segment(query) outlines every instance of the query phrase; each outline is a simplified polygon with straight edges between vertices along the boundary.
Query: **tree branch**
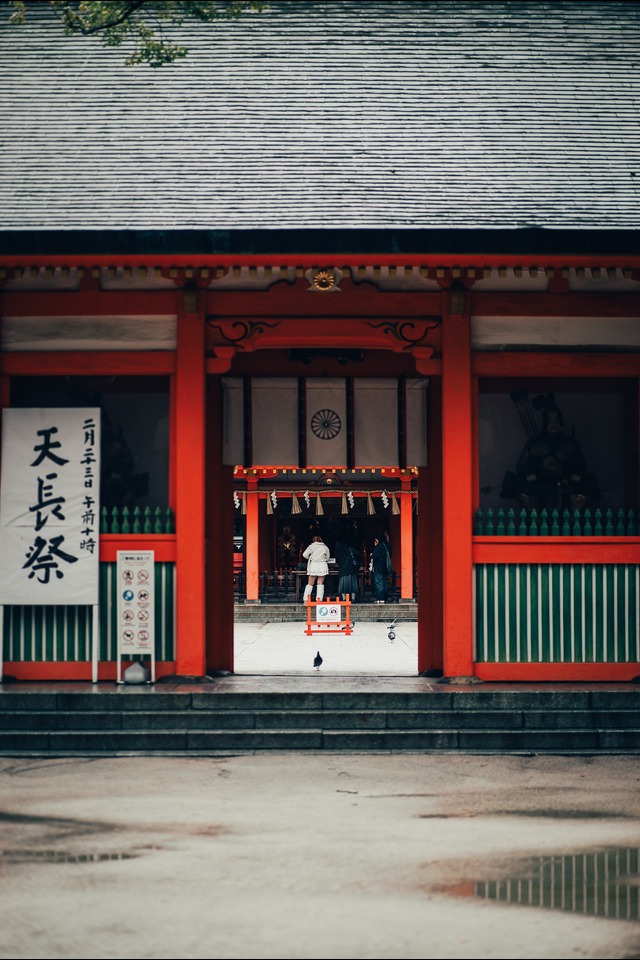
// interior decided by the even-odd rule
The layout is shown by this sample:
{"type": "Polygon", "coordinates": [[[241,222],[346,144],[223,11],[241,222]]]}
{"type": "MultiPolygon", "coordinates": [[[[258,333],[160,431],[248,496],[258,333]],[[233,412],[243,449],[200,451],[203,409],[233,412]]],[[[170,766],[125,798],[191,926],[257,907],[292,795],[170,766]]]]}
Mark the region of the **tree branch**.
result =
{"type": "Polygon", "coordinates": [[[106,21],[102,24],[92,27],[84,27],[79,20],[76,24],[77,29],[85,36],[97,33],[118,25],[128,20],[135,11],[144,5],[145,0],[133,0],[127,6],[120,16],[110,21],[106,21]]]}

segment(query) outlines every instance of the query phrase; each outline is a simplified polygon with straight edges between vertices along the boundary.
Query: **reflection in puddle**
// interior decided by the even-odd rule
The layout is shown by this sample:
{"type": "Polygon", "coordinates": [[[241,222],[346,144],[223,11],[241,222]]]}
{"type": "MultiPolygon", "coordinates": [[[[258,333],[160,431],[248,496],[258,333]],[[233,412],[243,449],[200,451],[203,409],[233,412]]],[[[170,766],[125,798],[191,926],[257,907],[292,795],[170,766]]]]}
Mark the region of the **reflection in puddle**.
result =
{"type": "Polygon", "coordinates": [[[637,920],[639,916],[640,882],[638,848],[620,848],[602,852],[555,856],[543,856],[524,862],[521,871],[512,878],[495,882],[478,882],[473,885],[473,895],[486,899],[624,920],[637,920]]]}

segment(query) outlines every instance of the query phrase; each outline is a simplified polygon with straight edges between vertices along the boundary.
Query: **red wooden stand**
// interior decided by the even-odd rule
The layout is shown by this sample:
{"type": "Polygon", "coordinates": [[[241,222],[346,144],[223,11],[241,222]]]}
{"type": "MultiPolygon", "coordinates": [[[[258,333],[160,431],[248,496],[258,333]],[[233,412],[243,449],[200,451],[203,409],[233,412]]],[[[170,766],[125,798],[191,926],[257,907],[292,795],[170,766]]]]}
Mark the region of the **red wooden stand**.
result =
{"type": "Polygon", "coordinates": [[[347,594],[346,600],[326,598],[320,601],[314,601],[307,599],[306,604],[307,612],[306,635],[319,634],[342,633],[349,636],[352,632],[350,615],[351,597],[347,594]],[[319,622],[312,620],[312,609],[320,607],[330,607],[336,605],[339,609],[338,618],[319,622]],[[345,612],[345,619],[341,618],[343,607],[345,612]]]}

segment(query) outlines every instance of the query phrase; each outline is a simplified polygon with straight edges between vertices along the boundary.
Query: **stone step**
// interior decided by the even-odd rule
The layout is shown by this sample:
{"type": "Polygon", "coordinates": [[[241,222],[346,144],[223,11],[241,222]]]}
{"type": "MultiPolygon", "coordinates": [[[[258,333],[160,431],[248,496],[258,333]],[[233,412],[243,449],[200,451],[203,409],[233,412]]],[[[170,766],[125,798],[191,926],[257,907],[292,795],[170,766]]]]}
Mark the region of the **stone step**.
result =
{"type": "Polygon", "coordinates": [[[567,729],[563,730],[429,729],[414,730],[398,729],[363,730],[353,729],[214,729],[192,730],[183,728],[176,730],[147,730],[5,731],[0,731],[0,755],[21,755],[197,753],[211,754],[221,751],[292,750],[324,750],[336,752],[409,751],[440,751],[573,754],[571,753],[640,753],[640,729],[567,729]]]}
{"type": "Polygon", "coordinates": [[[412,692],[308,691],[218,692],[214,682],[207,692],[163,692],[161,684],[141,688],[109,686],[105,689],[73,692],[61,691],[25,692],[10,686],[0,691],[0,713],[22,711],[101,711],[130,711],[165,712],[191,710],[309,710],[454,710],[459,712],[481,710],[511,710],[542,713],[550,710],[623,711],[637,711],[640,703],[640,688],[613,690],[507,690],[483,689],[482,685],[458,690],[445,686],[432,690],[412,692]]]}
{"type": "MultiPolygon", "coordinates": [[[[265,621],[270,623],[299,621],[302,628],[307,618],[306,605],[293,601],[284,602],[272,601],[258,603],[235,602],[234,607],[234,622],[259,623],[265,621]]],[[[391,602],[381,605],[369,602],[350,605],[350,618],[357,622],[380,622],[389,623],[393,618],[400,622],[417,622],[417,603],[391,602]]]]}
{"type": "Polygon", "coordinates": [[[532,731],[552,731],[560,734],[564,731],[591,730],[640,730],[640,719],[636,711],[628,710],[604,711],[558,710],[554,711],[482,710],[395,710],[381,707],[377,709],[330,710],[310,709],[273,710],[247,709],[219,710],[215,709],[158,711],[138,710],[78,711],[5,711],[0,717],[0,734],[13,731],[36,732],[126,731],[223,730],[376,730],[402,731],[435,730],[532,731]]]}
{"type": "Polygon", "coordinates": [[[222,751],[289,750],[370,751],[453,751],[521,753],[640,753],[640,720],[637,689],[534,690],[466,688],[411,691],[301,691],[225,692],[212,683],[210,690],[164,692],[157,688],[106,687],[91,690],[27,692],[8,688],[0,693],[0,755],[21,755],[197,753],[210,754],[222,751]]]}

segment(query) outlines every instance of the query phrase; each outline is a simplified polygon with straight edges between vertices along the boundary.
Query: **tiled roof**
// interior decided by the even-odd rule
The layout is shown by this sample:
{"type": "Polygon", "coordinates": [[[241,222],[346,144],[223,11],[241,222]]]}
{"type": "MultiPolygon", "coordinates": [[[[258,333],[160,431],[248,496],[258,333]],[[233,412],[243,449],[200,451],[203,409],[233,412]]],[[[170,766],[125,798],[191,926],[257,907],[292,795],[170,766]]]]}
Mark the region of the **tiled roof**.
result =
{"type": "Polygon", "coordinates": [[[46,4],[32,4],[24,26],[8,27],[6,3],[0,14],[0,91],[3,119],[0,128],[0,230],[254,230],[362,228],[371,229],[638,229],[640,186],[640,6],[634,2],[310,2],[273,2],[269,12],[232,22],[194,28],[185,39],[191,51],[187,59],[162,68],[125,67],[123,50],[106,48],[95,38],[68,38],[52,23],[46,4]]]}

